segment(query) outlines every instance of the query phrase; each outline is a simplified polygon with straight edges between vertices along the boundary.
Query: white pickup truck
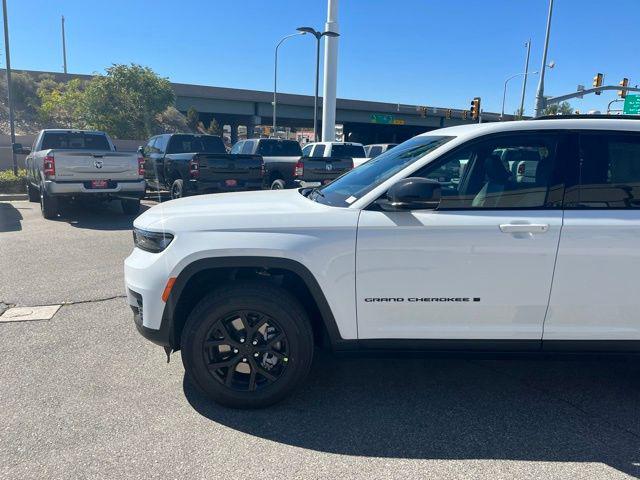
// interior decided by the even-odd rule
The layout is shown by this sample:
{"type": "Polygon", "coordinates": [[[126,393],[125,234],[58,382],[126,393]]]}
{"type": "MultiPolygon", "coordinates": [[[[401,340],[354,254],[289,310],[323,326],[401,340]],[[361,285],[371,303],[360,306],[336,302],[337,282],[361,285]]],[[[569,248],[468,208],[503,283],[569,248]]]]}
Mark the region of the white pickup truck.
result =
{"type": "Polygon", "coordinates": [[[145,193],[144,166],[143,159],[136,153],[119,153],[106,133],[98,131],[54,129],[45,129],[39,133],[25,161],[27,172],[27,184],[29,200],[35,202],[40,201],[43,216],[48,219],[56,217],[60,210],[60,198],[68,198],[90,197],[98,200],[120,200],[124,214],[138,214],[141,200],[145,193]]]}
{"type": "Polygon", "coordinates": [[[640,302],[636,281],[640,267],[640,121],[624,117],[586,118],[556,118],[455,126],[419,135],[317,189],[233,193],[180,199],[151,208],[134,221],[135,248],[124,264],[127,294],[139,332],[170,351],[179,349],[190,380],[215,401],[236,407],[260,407],[280,400],[301,382],[309,370],[315,346],[361,351],[467,350],[526,352],[640,353],[640,302]],[[533,163],[534,181],[512,173],[502,154],[508,150],[533,163]]]}
{"type": "Polygon", "coordinates": [[[305,145],[302,151],[302,155],[308,157],[322,157],[345,158],[351,158],[353,161],[353,168],[357,167],[369,160],[365,152],[365,148],[361,143],[329,141],[327,142],[315,142],[305,145]]]}

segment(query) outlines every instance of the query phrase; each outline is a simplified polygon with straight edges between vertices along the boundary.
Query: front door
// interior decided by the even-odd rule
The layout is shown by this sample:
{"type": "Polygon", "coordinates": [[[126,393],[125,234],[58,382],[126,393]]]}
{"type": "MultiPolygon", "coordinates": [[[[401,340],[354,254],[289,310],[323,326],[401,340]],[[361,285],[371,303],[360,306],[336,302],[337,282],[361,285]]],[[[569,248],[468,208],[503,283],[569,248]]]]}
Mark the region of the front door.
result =
{"type": "Polygon", "coordinates": [[[555,259],[562,223],[562,167],[565,150],[563,137],[555,132],[489,136],[461,147],[426,166],[414,176],[436,179],[442,185],[442,198],[439,209],[389,212],[373,206],[361,212],[357,238],[357,306],[359,339],[395,339],[532,340],[531,345],[536,349],[540,340],[550,292],[555,259]]]}

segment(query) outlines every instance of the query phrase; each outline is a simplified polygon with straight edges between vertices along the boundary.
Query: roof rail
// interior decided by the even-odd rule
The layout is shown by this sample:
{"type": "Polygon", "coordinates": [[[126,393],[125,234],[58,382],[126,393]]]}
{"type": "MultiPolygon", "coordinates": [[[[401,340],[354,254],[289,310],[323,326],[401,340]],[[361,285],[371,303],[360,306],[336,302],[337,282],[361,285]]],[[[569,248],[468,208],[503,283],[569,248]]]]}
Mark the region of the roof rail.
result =
{"type": "Polygon", "coordinates": [[[596,114],[570,114],[566,115],[546,115],[528,119],[531,120],[551,120],[574,119],[600,119],[623,120],[640,120],[640,115],[618,115],[596,114]]]}

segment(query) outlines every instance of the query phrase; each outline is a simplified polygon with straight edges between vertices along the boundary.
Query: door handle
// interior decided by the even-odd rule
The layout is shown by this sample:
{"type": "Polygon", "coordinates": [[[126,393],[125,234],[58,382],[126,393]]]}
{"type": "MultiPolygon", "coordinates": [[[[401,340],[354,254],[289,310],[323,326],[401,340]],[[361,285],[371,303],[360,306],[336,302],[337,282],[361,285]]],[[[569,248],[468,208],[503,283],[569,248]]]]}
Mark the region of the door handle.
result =
{"type": "Polygon", "coordinates": [[[547,232],[549,228],[549,224],[502,224],[498,226],[503,233],[527,233],[536,234],[543,233],[547,232]]]}

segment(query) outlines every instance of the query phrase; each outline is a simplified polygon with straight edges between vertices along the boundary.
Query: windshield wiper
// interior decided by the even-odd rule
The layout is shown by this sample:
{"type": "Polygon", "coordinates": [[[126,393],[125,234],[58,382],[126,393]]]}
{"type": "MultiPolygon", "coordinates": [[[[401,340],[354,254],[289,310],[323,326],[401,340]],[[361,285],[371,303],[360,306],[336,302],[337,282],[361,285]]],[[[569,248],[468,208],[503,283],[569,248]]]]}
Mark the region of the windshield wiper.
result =
{"type": "Polygon", "coordinates": [[[309,198],[311,198],[311,195],[315,195],[324,198],[325,196],[320,189],[320,187],[316,187],[312,189],[309,195],[309,198]]]}

